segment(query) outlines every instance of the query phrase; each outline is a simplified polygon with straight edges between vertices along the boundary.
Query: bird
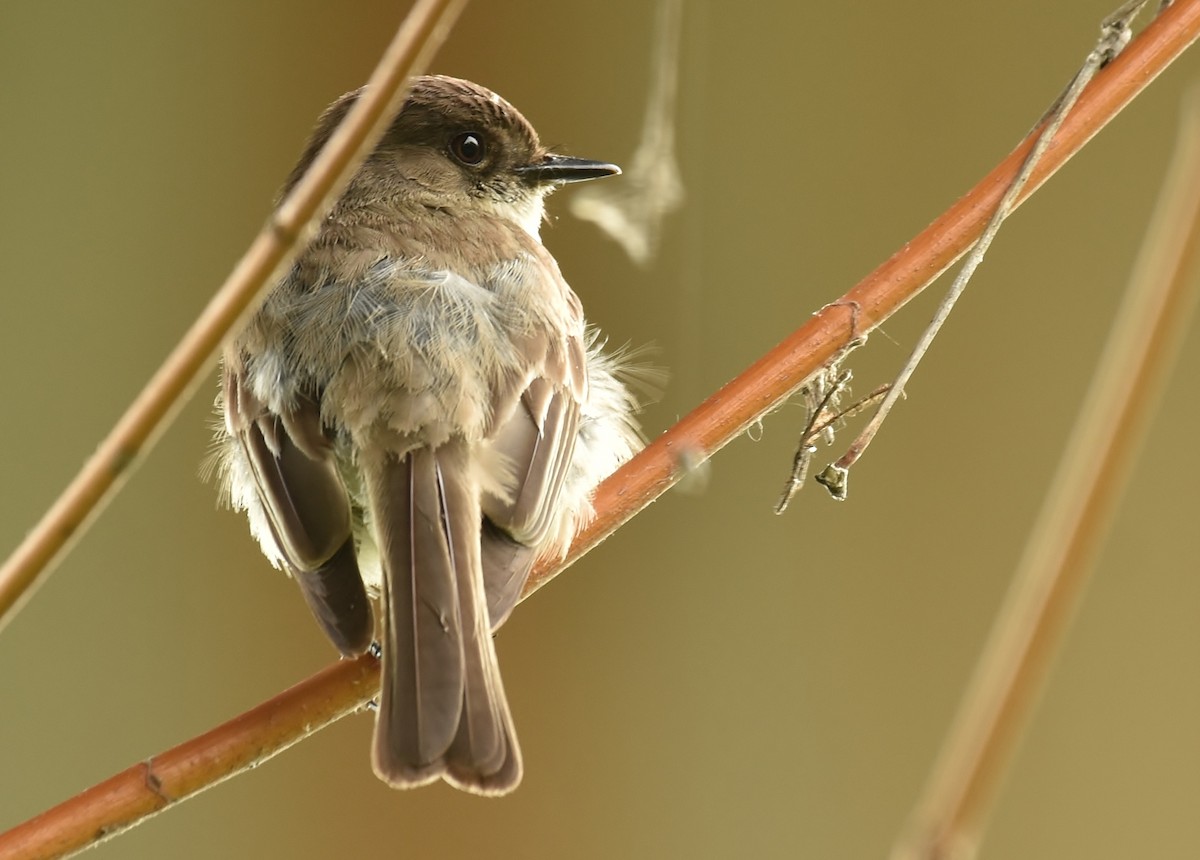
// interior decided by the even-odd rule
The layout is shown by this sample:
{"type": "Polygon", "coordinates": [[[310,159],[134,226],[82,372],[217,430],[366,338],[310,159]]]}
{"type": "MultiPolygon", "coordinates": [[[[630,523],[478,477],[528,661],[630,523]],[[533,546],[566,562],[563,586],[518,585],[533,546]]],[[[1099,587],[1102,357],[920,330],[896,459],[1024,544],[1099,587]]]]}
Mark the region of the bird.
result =
{"type": "MultiPolygon", "coordinates": [[[[411,788],[441,779],[473,794],[504,795],[521,782],[522,760],[492,637],[514,608],[531,567],[541,557],[562,557],[575,531],[591,517],[594,486],[642,447],[635,397],[622,370],[620,350],[609,352],[540,237],[547,195],[564,184],[620,174],[616,165],[551,152],[517,108],[483,86],[449,76],[422,76],[305,247],[222,352],[215,457],[225,502],[244,513],[265,557],[295,580],[313,616],[341,655],[352,657],[379,643],[382,677],[371,758],[375,774],[392,787],[411,788]]],[[[343,94],[324,111],[279,197],[294,187],[363,90],[343,94]]]]}

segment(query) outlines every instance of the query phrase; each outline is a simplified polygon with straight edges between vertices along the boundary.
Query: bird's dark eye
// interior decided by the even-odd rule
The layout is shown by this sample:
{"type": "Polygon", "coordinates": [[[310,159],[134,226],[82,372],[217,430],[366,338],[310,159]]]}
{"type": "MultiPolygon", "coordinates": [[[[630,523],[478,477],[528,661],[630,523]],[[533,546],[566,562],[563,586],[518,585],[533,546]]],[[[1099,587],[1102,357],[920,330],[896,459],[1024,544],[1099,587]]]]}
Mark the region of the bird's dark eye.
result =
{"type": "Polygon", "coordinates": [[[450,144],[450,151],[457,160],[468,166],[477,166],[486,158],[487,150],[483,136],[475,132],[464,132],[453,138],[450,144]]]}

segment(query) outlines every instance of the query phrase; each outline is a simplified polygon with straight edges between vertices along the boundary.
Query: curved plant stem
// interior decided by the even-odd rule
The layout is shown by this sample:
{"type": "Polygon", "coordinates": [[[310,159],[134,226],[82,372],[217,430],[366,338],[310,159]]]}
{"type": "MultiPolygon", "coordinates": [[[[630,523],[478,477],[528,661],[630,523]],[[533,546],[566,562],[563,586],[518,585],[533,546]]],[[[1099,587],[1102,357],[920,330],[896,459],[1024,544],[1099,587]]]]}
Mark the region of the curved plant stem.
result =
{"type": "Polygon", "coordinates": [[[27,860],[64,857],[106,841],[157,813],[271,757],[319,729],[364,705],[379,690],[379,666],[373,658],[365,657],[359,660],[340,662],[232,720],[185,743],[135,765],[0,836],[0,857],[4,860],[27,860]]]}
{"type": "Polygon", "coordinates": [[[172,416],[175,408],[210,362],[223,339],[253,305],[265,286],[287,267],[310,238],[311,224],[329,208],[367,152],[374,146],[407,91],[407,79],[419,72],[442,41],[466,0],[419,0],[399,29],[369,81],[366,93],[360,98],[302,180],[281,203],[221,288],[70,484],[0,568],[0,631],[72,541],[78,537],[117,489],[172,416]]]}

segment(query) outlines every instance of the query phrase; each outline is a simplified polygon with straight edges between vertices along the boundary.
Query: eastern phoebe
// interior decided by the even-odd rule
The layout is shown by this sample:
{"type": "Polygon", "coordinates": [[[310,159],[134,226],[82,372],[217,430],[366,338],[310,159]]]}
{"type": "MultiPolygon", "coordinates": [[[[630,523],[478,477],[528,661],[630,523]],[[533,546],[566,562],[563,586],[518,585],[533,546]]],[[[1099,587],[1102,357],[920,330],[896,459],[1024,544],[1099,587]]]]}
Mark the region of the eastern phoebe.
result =
{"type": "MultiPolygon", "coordinates": [[[[522,777],[521,759],[491,637],[513,608],[532,564],[540,556],[562,554],[578,526],[591,515],[590,494],[597,483],[641,447],[632,417],[636,404],[585,322],[581,305],[539,239],[545,196],[561,184],[618,174],[617,166],[550,153],[526,119],[501,97],[464,79],[417,77],[399,114],[322,223],[315,238],[224,352],[218,456],[228,501],[246,514],[266,557],[293,575],[319,624],[344,656],[362,653],[377,635],[382,647],[382,682],[373,751],[374,771],[393,787],[413,787],[441,777],[462,790],[495,795],[511,791],[522,777]],[[379,597],[378,634],[369,597],[379,597]]],[[[326,109],[282,193],[298,181],[359,94],[351,91],[326,109]]]]}

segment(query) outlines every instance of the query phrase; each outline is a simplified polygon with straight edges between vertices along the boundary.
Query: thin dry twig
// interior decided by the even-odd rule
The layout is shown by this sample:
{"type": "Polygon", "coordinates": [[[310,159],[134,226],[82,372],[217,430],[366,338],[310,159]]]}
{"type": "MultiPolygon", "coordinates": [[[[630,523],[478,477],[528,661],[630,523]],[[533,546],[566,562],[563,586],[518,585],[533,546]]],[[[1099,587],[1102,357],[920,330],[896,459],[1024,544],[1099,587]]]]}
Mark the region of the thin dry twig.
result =
{"type": "Polygon", "coordinates": [[[1197,273],[1200,239],[1200,92],[1194,92],[1147,236],[1089,390],[1010,589],[911,822],[892,854],[893,860],[972,857],[999,782],[1015,750],[1045,676],[1094,565],[1116,505],[1127,484],[1157,400],[1182,341],[1200,289],[1197,273]]]}
{"type": "MultiPolygon", "coordinates": [[[[792,469],[774,508],[775,515],[782,515],[787,509],[795,495],[801,490],[806,482],[812,459],[818,449],[816,444],[817,438],[823,438],[832,445],[836,425],[883,401],[892,388],[891,384],[882,385],[844,409],[840,407],[839,400],[852,377],[852,372],[846,368],[822,383],[826,388],[823,392],[810,390],[808,386],[803,390],[807,393],[809,417],[793,457],[792,469]]],[[[831,375],[831,368],[827,368],[814,378],[818,380],[831,375]]]]}
{"type": "MultiPolygon", "coordinates": [[[[825,365],[852,339],[867,334],[935,279],[976,241],[1036,140],[1036,129],[975,187],[899,251],[873,271],[841,299],[830,304],[656,440],[599,487],[594,503],[599,515],[578,534],[564,563],[535,568],[524,591],[530,594],[600,542],[671,487],[686,471],[681,467],[709,457],[783,402],[796,388],[825,365]]],[[[1131,42],[1123,53],[1095,77],[1064,122],[1013,208],[1020,205],[1200,35],[1200,0],[1178,0],[1152,22],[1131,42]]]]}
{"type": "Polygon", "coordinates": [[[898,401],[905,394],[905,387],[968,285],[1003,223],[1015,208],[1015,203],[1082,91],[1101,68],[1119,55],[1131,37],[1130,24],[1148,0],[1130,0],[1102,22],[1100,41],[1089,54],[1081,68],[1044,118],[1034,143],[1013,180],[1006,190],[978,240],[971,249],[947,293],[882,402],[863,430],[840,459],[827,467],[816,479],[838,500],[846,499],[849,470],[863,454],[898,401]]]}
{"type": "Polygon", "coordinates": [[[74,479],[0,569],[0,631],[34,587],[114,493],[171,418],[175,407],[210,363],[224,337],[252,307],[265,284],[274,281],[307,243],[313,222],[330,207],[366,153],[374,146],[407,90],[407,80],[425,66],[467,0],[418,0],[398,31],[370,79],[365,96],[359,99],[301,182],[285,198],[202,313],[74,479]]]}
{"type": "MultiPolygon", "coordinates": [[[[611,534],[681,478],[681,466],[696,454],[706,459],[779,404],[837,354],[847,342],[887,319],[973,244],[1031,146],[1032,138],[1025,141],[961,200],[857,285],[843,300],[830,305],[650,445],[597,488],[595,500],[596,517],[577,535],[565,559],[536,567],[524,591],[527,597],[611,534]]],[[[312,732],[323,723],[312,717],[318,702],[332,715],[352,712],[374,693],[378,683],[378,665],[372,657],[334,665],[253,711],[155,759],[158,763],[177,755],[188,769],[179,778],[193,792],[254,766],[312,732]]],[[[1024,194],[1029,196],[1200,35],[1200,0],[1179,0],[1132,42],[1127,50],[1092,82],[1067,120],[1024,194]]],[[[130,826],[137,803],[154,810],[166,805],[154,785],[143,785],[140,798],[118,797],[106,787],[122,779],[132,794],[147,771],[140,765],[0,835],[0,859],[21,860],[53,856],[42,839],[66,831],[102,833],[110,826],[130,826]]]]}

